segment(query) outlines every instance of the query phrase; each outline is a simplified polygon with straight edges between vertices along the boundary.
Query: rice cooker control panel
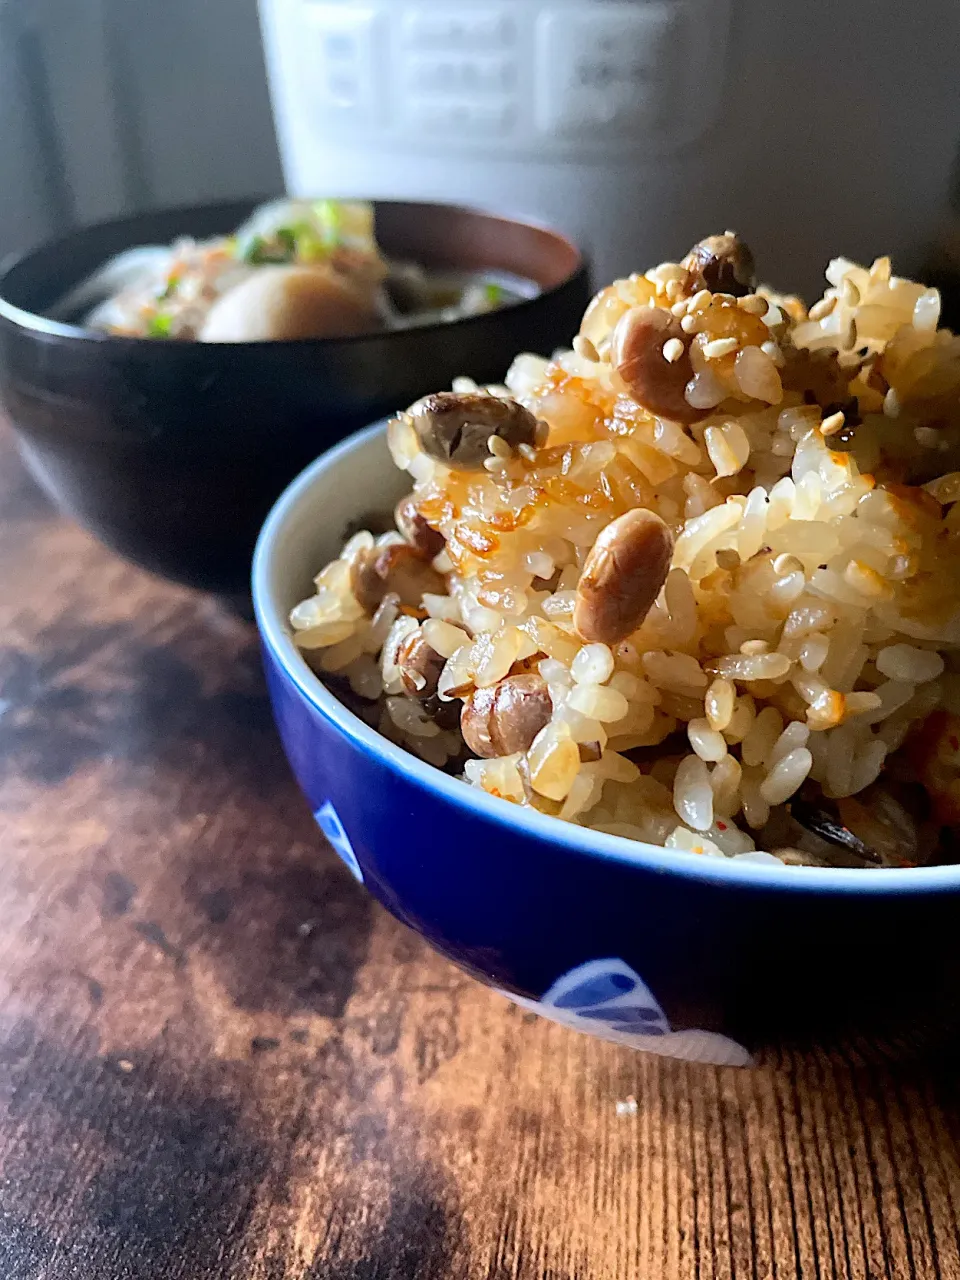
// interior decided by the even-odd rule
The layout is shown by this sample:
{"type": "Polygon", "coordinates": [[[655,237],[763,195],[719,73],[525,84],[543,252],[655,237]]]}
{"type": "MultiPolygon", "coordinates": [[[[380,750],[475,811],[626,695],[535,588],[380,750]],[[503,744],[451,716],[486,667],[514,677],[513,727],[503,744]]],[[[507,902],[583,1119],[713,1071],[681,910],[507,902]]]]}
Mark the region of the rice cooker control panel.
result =
{"type": "Polygon", "coordinates": [[[670,150],[695,140],[712,123],[721,93],[729,17],[729,0],[609,0],[548,4],[407,4],[392,0],[359,5],[341,0],[286,0],[284,23],[297,23],[299,96],[317,133],[340,143],[380,144],[408,151],[450,149],[560,158],[576,154],[670,150]]]}

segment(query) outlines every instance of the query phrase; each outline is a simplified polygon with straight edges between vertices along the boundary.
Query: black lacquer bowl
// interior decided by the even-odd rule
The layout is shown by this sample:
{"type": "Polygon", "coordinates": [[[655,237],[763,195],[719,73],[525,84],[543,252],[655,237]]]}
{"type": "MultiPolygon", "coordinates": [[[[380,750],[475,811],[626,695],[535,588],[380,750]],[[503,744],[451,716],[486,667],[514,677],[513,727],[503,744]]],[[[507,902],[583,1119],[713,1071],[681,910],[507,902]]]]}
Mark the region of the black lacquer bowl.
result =
{"type": "Polygon", "coordinates": [[[20,257],[0,276],[0,392],[33,475],[57,503],[115,550],[154,572],[189,585],[243,598],[248,590],[250,558],[258,530],[278,493],[307,463],[362,425],[404,407],[426,392],[447,388],[458,373],[484,381],[500,380],[517,352],[528,350],[546,354],[571,340],[589,297],[588,274],[577,248],[562,236],[541,226],[448,205],[378,202],[377,237],[388,257],[435,267],[508,272],[535,281],[540,294],[497,311],[449,323],[342,339],[216,344],[112,337],[53,320],[43,313],[106,260],[135,245],[167,243],[184,234],[200,238],[229,232],[244,221],[258,202],[247,201],[133,216],[82,230],[20,257]]]}

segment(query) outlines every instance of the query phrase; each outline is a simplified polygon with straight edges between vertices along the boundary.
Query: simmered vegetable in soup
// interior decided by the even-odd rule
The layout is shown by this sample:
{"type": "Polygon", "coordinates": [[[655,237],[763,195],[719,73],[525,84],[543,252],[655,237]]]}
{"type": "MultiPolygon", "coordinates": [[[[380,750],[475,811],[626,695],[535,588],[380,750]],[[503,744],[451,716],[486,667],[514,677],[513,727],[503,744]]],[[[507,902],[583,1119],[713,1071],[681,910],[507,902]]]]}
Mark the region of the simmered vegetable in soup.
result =
{"type": "Polygon", "coordinates": [[[683,258],[613,282],[594,297],[571,348],[548,360],[520,354],[500,386],[478,387],[466,378],[400,412],[388,428],[389,449],[411,486],[395,513],[396,532],[355,532],[290,616],[294,638],[308,663],[388,738],[491,795],[592,829],[703,856],[871,870],[955,861],[960,817],[960,337],[939,326],[938,292],[894,275],[886,257],[865,268],[840,257],[828,264],[825,295],[811,307],[756,284],[752,257],[740,238],[728,232],[700,242],[683,258]]]}
{"type": "Polygon", "coordinates": [[[60,303],[59,313],[84,311],[87,325],[121,336],[225,342],[341,337],[452,320],[488,312],[535,295],[538,288],[527,280],[501,273],[440,271],[386,259],[376,240],[374,208],[366,202],[328,200],[283,200],[261,207],[235,234],[202,241],[183,239],[168,247],[144,246],[120,255],[60,303]]]}

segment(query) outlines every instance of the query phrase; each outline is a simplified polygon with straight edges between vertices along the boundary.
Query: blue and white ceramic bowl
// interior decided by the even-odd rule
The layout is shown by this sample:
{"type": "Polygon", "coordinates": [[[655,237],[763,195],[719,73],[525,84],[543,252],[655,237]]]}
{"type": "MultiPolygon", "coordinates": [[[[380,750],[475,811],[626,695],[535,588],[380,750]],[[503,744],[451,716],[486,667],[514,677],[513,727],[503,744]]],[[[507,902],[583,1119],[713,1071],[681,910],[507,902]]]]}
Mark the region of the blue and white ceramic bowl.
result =
{"type": "Polygon", "coordinates": [[[294,648],[286,621],[290,607],[310,593],[312,576],[340,550],[344,528],[360,513],[391,508],[407,487],[389,458],[382,426],[361,432],[311,465],[280,497],[262,531],[254,560],[253,593],[276,721],[291,764],[323,832],[353,873],[384,906],[458,965],[544,1016],[614,1042],[700,1062],[745,1064],[769,1046],[854,1036],[859,1048],[911,1053],[956,1025],[960,971],[960,866],[909,870],[826,870],[734,862],[671,851],[591,831],[497,800],[431,767],[379,736],[329,693],[294,648]]]}

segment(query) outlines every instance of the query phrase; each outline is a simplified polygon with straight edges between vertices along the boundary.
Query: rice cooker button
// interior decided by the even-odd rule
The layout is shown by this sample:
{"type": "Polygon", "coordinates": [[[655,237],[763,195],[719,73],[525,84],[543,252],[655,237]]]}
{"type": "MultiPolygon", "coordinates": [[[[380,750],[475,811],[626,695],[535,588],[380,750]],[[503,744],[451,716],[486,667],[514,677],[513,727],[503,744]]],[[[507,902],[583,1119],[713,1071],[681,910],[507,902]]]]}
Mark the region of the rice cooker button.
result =
{"type": "Polygon", "coordinates": [[[617,6],[611,13],[592,6],[589,18],[568,10],[543,13],[538,24],[539,68],[538,83],[538,122],[543,129],[553,132],[579,134],[612,129],[632,130],[647,125],[656,107],[658,77],[669,77],[669,69],[664,66],[671,12],[660,6],[617,6]]]}
{"type": "Polygon", "coordinates": [[[420,134],[431,137],[467,137],[478,140],[504,138],[512,132],[516,119],[515,105],[509,101],[499,103],[482,101],[458,100],[446,98],[413,99],[409,105],[409,120],[412,127],[420,134]]]}
{"type": "Polygon", "coordinates": [[[498,95],[515,89],[517,80],[515,60],[509,57],[460,53],[411,56],[407,63],[407,77],[410,90],[415,93],[434,93],[480,95],[498,95]]]}
{"type": "Polygon", "coordinates": [[[452,8],[444,12],[426,8],[412,8],[405,14],[403,22],[404,43],[411,49],[447,50],[460,49],[489,51],[504,50],[512,47],[516,39],[516,22],[505,6],[489,6],[481,8],[452,8]]]}
{"type": "Polygon", "coordinates": [[[343,125],[368,126],[375,123],[377,104],[377,80],[374,67],[374,31],[377,18],[373,10],[348,8],[338,4],[313,4],[305,8],[307,31],[301,54],[301,71],[305,92],[325,117],[343,125]]]}
{"type": "MultiPolygon", "coordinates": [[[[687,4],[593,4],[584,11],[569,8],[548,10],[540,15],[537,24],[536,119],[541,132],[561,138],[620,138],[627,141],[686,128],[677,118],[687,109],[684,93],[677,90],[695,70],[698,80],[712,79],[720,59],[715,43],[709,59],[710,30],[718,23],[708,6],[694,0],[687,4]]],[[[694,103],[709,95],[693,95],[694,103]]]]}

